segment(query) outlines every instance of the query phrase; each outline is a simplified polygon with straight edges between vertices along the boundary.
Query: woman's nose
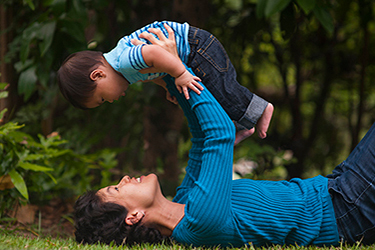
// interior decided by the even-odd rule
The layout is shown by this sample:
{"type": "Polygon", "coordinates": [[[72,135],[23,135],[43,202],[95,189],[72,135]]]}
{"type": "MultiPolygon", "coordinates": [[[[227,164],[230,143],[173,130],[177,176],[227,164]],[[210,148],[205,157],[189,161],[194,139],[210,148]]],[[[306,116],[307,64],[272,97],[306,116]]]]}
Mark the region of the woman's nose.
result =
{"type": "Polygon", "coordinates": [[[129,182],[130,181],[130,177],[128,176],[124,176],[121,180],[119,184],[125,184],[129,182]]]}

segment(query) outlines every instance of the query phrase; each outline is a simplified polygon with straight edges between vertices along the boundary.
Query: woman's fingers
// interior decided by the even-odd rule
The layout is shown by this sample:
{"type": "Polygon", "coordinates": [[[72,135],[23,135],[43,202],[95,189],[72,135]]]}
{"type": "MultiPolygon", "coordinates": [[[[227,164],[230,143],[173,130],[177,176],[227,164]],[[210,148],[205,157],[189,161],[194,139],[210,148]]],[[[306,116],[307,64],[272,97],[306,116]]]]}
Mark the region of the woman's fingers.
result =
{"type": "Polygon", "coordinates": [[[160,41],[164,41],[167,40],[167,39],[164,34],[160,29],[153,28],[149,28],[148,31],[156,35],[160,41]]]}
{"type": "Polygon", "coordinates": [[[165,23],[164,26],[168,32],[168,39],[174,42],[175,42],[175,38],[173,29],[168,25],[165,23]]]}
{"type": "MultiPolygon", "coordinates": [[[[139,35],[140,38],[148,40],[151,44],[156,45],[161,47],[178,58],[180,58],[179,57],[176,44],[174,32],[172,28],[166,24],[163,25],[166,29],[168,33],[168,39],[161,30],[156,28],[149,28],[147,31],[149,32],[144,32],[139,35]]],[[[132,44],[137,45],[147,44],[136,39],[132,39],[132,44]]]]}
{"type": "Polygon", "coordinates": [[[146,44],[146,43],[141,41],[137,39],[131,39],[131,43],[134,45],[139,45],[146,44]]]}
{"type": "MultiPolygon", "coordinates": [[[[161,30],[156,28],[150,28],[149,27],[148,32],[144,32],[139,35],[139,37],[147,40],[153,44],[156,45],[162,46],[163,44],[164,43],[169,42],[173,42],[174,44],[175,39],[174,32],[172,28],[166,24],[163,25],[166,29],[168,33],[168,39],[161,30]],[[157,38],[153,35],[151,34],[156,34],[157,38]]],[[[136,39],[131,39],[132,44],[137,45],[145,44],[145,43],[141,41],[136,39]]]]}
{"type": "Polygon", "coordinates": [[[153,44],[158,45],[159,39],[158,39],[153,35],[152,34],[147,32],[144,32],[140,34],[139,37],[147,40],[153,44]]]}

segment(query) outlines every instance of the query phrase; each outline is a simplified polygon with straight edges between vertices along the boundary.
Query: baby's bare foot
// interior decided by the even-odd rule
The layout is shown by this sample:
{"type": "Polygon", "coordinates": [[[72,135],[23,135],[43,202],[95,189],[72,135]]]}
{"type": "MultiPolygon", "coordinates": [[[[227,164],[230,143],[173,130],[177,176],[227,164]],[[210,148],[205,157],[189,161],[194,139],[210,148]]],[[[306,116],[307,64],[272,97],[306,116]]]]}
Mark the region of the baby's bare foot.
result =
{"type": "Polygon", "coordinates": [[[257,130],[258,136],[263,139],[266,138],[269,125],[273,114],[274,108],[272,104],[270,102],[265,109],[262,115],[259,119],[256,126],[257,130]]]}
{"type": "Polygon", "coordinates": [[[246,129],[237,131],[236,133],[236,137],[235,140],[234,145],[236,145],[243,140],[250,136],[255,132],[255,128],[253,128],[249,130],[246,129]]]}

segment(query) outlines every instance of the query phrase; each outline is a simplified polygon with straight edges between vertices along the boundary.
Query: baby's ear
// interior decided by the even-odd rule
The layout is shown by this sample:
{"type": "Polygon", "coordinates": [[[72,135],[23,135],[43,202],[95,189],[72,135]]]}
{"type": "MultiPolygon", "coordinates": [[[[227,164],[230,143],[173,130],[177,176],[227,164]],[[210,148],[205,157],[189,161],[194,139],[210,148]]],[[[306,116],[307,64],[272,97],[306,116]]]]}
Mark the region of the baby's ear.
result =
{"type": "Polygon", "coordinates": [[[129,212],[126,217],[125,219],[125,223],[129,225],[133,225],[138,223],[145,215],[144,212],[137,210],[139,211],[134,211],[131,213],[129,212]]]}
{"type": "Polygon", "coordinates": [[[104,76],[105,76],[105,72],[101,69],[98,68],[98,69],[93,70],[90,74],[90,79],[94,81],[95,81],[99,79],[104,76]]]}

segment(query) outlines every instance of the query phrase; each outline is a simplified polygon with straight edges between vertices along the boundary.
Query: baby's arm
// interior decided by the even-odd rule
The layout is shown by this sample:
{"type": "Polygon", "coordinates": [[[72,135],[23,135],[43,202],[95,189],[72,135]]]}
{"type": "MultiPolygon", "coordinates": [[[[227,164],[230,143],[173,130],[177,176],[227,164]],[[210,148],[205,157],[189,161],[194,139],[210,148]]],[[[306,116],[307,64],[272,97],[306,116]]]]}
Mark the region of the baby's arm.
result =
{"type": "Polygon", "coordinates": [[[144,69],[140,71],[141,73],[160,72],[164,72],[170,75],[175,78],[176,87],[180,93],[184,93],[186,99],[189,99],[189,95],[188,90],[189,88],[198,94],[200,94],[200,91],[204,88],[197,82],[201,81],[199,77],[195,76],[188,72],[183,64],[180,59],[171,54],[162,48],[156,45],[147,45],[142,47],[142,54],[145,62],[151,69],[144,69]]]}

